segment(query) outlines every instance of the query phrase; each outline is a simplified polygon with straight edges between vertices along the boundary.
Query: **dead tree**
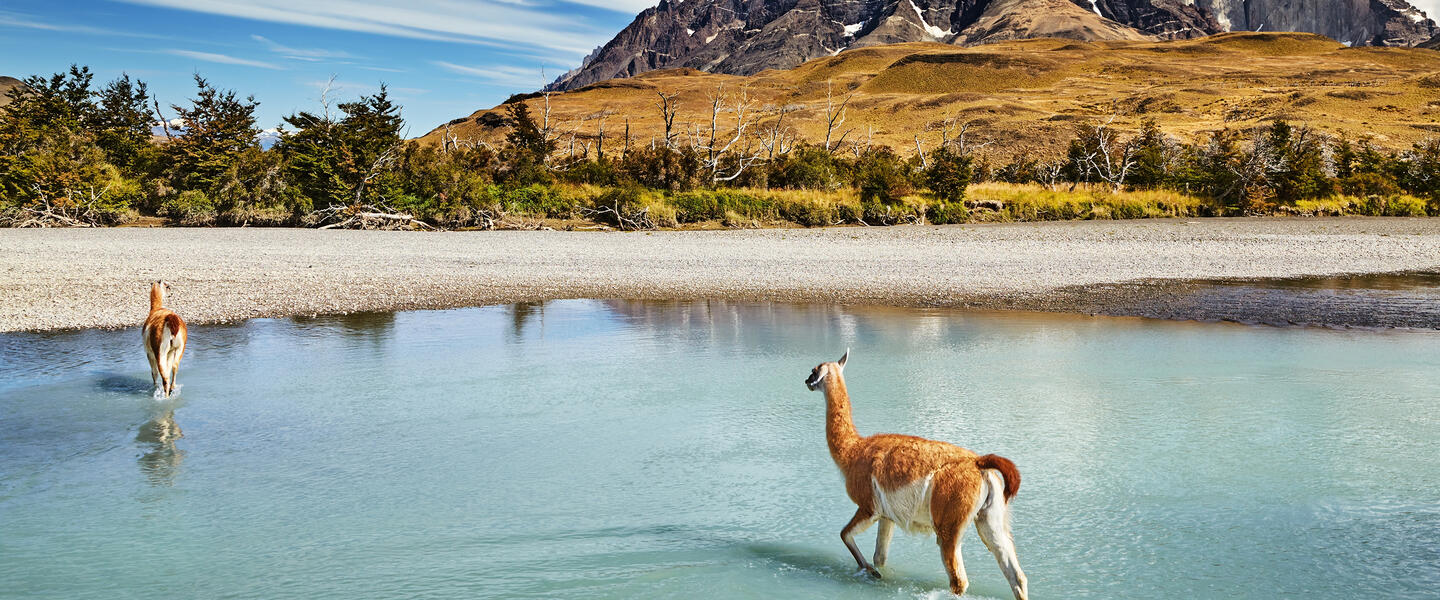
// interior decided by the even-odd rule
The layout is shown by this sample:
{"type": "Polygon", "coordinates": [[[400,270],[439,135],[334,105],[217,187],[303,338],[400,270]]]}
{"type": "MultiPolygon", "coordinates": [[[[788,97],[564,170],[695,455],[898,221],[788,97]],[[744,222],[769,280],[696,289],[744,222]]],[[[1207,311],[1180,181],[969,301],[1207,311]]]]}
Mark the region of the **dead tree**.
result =
{"type": "Polygon", "coordinates": [[[625,120],[624,144],[622,152],[622,160],[628,157],[628,154],[630,150],[631,142],[631,131],[629,118],[628,115],[625,120]]]}
{"type": "Polygon", "coordinates": [[[844,124],[847,118],[849,104],[854,95],[853,91],[845,96],[837,107],[834,99],[832,82],[827,81],[826,122],[825,150],[829,152],[840,146],[851,130],[844,131],[838,139],[833,138],[836,130],[844,124]]]}
{"type": "Polygon", "coordinates": [[[1064,173],[1066,161],[1062,159],[1054,159],[1039,163],[1036,167],[1036,175],[1040,182],[1052,191],[1057,190],[1064,173]]]}
{"type": "Polygon", "coordinates": [[[1113,191],[1118,192],[1122,190],[1129,172],[1135,165],[1136,146],[1132,141],[1122,140],[1120,136],[1111,126],[1119,115],[1118,111],[1102,123],[1097,124],[1085,131],[1084,152],[1080,157],[1082,172],[1092,174],[1101,181],[1111,186],[1113,191]]]}
{"type": "Polygon", "coordinates": [[[874,130],[873,126],[867,126],[867,136],[862,140],[857,139],[851,143],[851,152],[857,159],[870,150],[873,146],[873,142],[874,130]]]}
{"type": "Polygon", "coordinates": [[[667,94],[662,91],[656,93],[660,99],[658,106],[660,108],[664,129],[664,143],[666,149],[675,149],[675,144],[674,121],[678,107],[679,92],[667,94]]]}
{"type": "Polygon", "coordinates": [[[785,117],[796,110],[796,106],[788,104],[769,110],[776,115],[776,120],[764,131],[759,143],[765,148],[767,160],[772,160],[777,156],[785,156],[793,149],[796,137],[792,131],[785,128],[785,117]]]}
{"type": "Polygon", "coordinates": [[[732,96],[726,94],[722,83],[710,96],[711,115],[708,136],[701,137],[698,127],[692,139],[696,150],[704,152],[703,167],[709,170],[713,182],[732,181],[740,177],[747,168],[765,157],[754,149],[753,140],[746,134],[754,124],[753,103],[749,98],[748,91],[742,88],[738,95],[732,96]],[[721,112],[733,112],[734,124],[722,132],[720,118],[721,112]],[[744,149],[736,145],[745,142],[744,149]],[[727,163],[727,157],[734,160],[727,163]]]}
{"type": "Polygon", "coordinates": [[[605,126],[605,119],[616,113],[612,110],[607,109],[592,114],[587,117],[588,120],[595,120],[597,123],[597,131],[596,146],[597,160],[603,162],[604,158],[605,126]]]}

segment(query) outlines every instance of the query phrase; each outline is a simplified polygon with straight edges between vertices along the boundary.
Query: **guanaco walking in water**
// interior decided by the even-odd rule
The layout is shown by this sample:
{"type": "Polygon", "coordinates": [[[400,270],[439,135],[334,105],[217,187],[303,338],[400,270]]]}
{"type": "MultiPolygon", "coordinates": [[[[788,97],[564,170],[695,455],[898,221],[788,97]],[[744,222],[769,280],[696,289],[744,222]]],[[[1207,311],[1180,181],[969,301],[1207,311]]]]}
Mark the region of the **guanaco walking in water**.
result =
{"type": "Polygon", "coordinates": [[[895,526],[914,532],[935,532],[952,593],[962,596],[969,584],[960,551],[963,531],[973,521],[982,540],[996,558],[1017,600],[1028,600],[1028,583],[1018,561],[1011,531],[1009,504],[1020,487],[1020,474],[1012,461],[992,454],[981,456],[955,445],[908,435],[884,434],[861,437],[853,424],[850,401],[842,374],[849,352],[838,361],[823,363],[814,368],[805,383],[811,391],[823,390],[827,403],[826,433],[830,454],[844,476],[847,493],[859,508],[841,532],[841,538],[860,567],[876,578],[881,576],[877,568],[884,566],[895,526]],[[853,538],[879,521],[873,565],[867,561],[853,538]]]}
{"type": "Polygon", "coordinates": [[[152,385],[158,385],[164,396],[168,397],[173,393],[179,364],[183,355],[187,337],[186,323],[174,312],[164,307],[165,294],[171,288],[167,282],[158,281],[151,285],[150,296],[150,313],[144,323],[142,332],[144,345],[151,369],[152,385]]]}

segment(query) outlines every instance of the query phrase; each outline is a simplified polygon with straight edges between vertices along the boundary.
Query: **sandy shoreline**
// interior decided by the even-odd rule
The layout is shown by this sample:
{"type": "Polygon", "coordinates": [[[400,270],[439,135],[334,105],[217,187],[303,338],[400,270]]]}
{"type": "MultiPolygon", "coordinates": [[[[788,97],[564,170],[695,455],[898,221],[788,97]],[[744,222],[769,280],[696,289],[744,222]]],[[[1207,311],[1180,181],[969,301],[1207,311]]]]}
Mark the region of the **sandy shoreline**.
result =
{"type": "Polygon", "coordinates": [[[0,230],[0,331],[132,327],[144,319],[147,281],[163,278],[175,283],[171,305],[194,324],[262,317],[455,307],[562,298],[832,302],[902,306],[953,306],[1095,312],[1096,297],[1070,302],[1076,288],[1157,279],[1259,278],[1440,270],[1440,219],[1340,219],[1224,219],[969,225],[963,226],[628,233],[572,232],[469,232],[435,233],[325,231],[289,229],[166,229],[0,230]]]}

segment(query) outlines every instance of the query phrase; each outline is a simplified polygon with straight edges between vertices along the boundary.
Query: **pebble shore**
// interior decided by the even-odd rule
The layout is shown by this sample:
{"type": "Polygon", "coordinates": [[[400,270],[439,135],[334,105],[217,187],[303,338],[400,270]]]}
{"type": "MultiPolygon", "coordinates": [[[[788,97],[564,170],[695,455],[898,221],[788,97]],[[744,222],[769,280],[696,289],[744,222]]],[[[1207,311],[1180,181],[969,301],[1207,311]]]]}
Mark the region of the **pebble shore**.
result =
{"type": "Polygon", "coordinates": [[[148,229],[0,230],[0,332],[137,326],[146,315],[148,282],[162,278],[173,284],[169,305],[195,325],[251,318],[458,307],[565,298],[816,302],[897,306],[1002,308],[1040,307],[1053,311],[1093,311],[1094,297],[1083,306],[1065,304],[1075,287],[1152,280],[1289,277],[1440,270],[1440,219],[1284,219],[1278,218],[1067,222],[983,225],[712,231],[602,232],[527,231],[422,233],[269,229],[148,229]]]}

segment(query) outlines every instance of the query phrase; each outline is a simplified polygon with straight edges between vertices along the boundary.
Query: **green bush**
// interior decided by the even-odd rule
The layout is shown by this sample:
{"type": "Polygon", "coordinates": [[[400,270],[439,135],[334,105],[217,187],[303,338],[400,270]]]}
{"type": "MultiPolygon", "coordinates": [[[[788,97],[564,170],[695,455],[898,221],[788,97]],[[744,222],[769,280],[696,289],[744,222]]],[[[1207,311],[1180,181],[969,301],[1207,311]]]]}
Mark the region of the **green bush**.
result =
{"type": "Polygon", "coordinates": [[[772,172],[768,182],[774,186],[789,189],[814,190],[834,190],[839,188],[843,180],[843,165],[831,153],[820,147],[805,145],[793,150],[778,161],[772,168],[772,172]]]}
{"type": "Polygon", "coordinates": [[[713,190],[699,190],[674,194],[668,198],[668,202],[676,209],[678,222],[687,223],[720,220],[737,217],[752,221],[763,221],[775,219],[780,215],[782,203],[744,190],[717,189],[713,190]]]}
{"type": "Polygon", "coordinates": [[[170,196],[162,200],[160,215],[169,217],[173,221],[181,225],[190,226],[206,226],[214,224],[217,214],[213,203],[204,192],[197,190],[187,190],[178,194],[170,196]]]}
{"type": "Polygon", "coordinates": [[[946,203],[959,203],[964,201],[966,190],[973,176],[973,166],[970,158],[942,147],[932,155],[930,165],[924,173],[926,183],[939,201],[946,203]]]}
{"type": "Polygon", "coordinates": [[[516,188],[497,186],[491,186],[488,192],[504,212],[534,217],[563,218],[573,218],[578,208],[578,204],[563,197],[554,187],[543,185],[531,185],[516,188]]]}
{"type": "Polygon", "coordinates": [[[843,222],[839,215],[835,204],[794,201],[780,203],[780,217],[787,221],[808,227],[823,227],[843,222]]]}
{"type": "Polygon", "coordinates": [[[877,203],[885,205],[898,204],[902,198],[913,191],[913,184],[910,178],[909,166],[892,151],[886,148],[868,150],[856,161],[855,172],[855,183],[860,192],[862,203],[877,203]]]}
{"type": "Polygon", "coordinates": [[[1340,182],[1340,189],[1344,194],[1363,197],[1370,196],[1380,196],[1385,197],[1399,195],[1402,191],[1394,178],[1371,172],[1365,172],[1351,175],[1340,182]]]}
{"type": "Polygon", "coordinates": [[[930,223],[939,225],[948,224],[959,224],[967,222],[969,218],[969,211],[963,202],[942,202],[928,207],[927,212],[927,218],[930,223]]]}

